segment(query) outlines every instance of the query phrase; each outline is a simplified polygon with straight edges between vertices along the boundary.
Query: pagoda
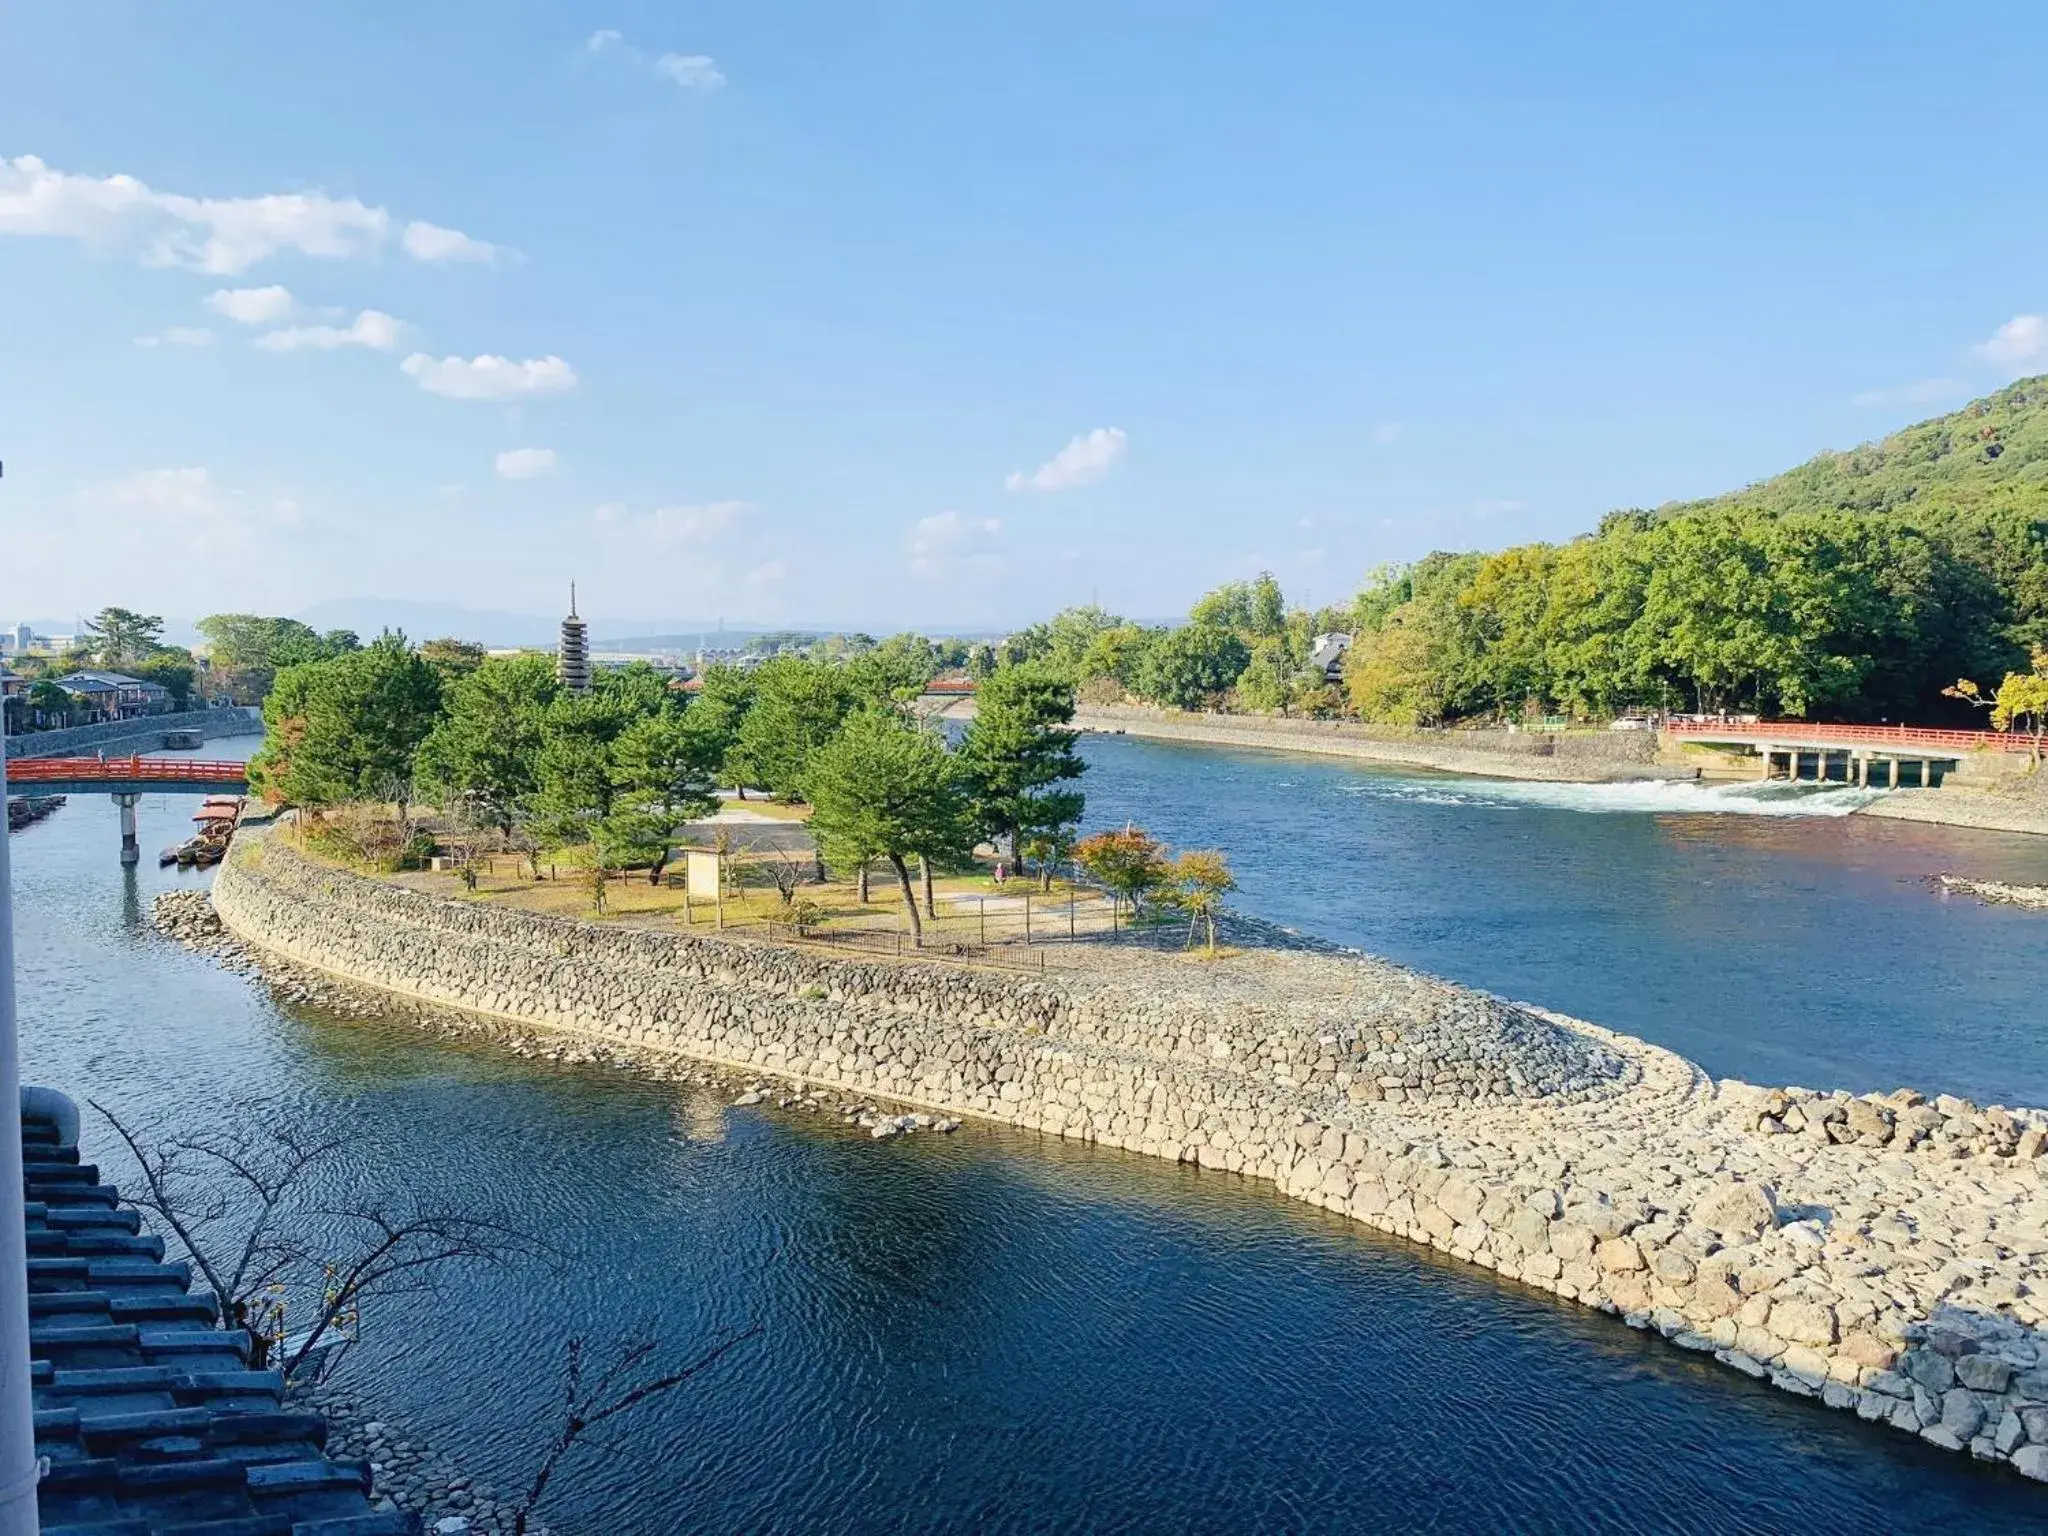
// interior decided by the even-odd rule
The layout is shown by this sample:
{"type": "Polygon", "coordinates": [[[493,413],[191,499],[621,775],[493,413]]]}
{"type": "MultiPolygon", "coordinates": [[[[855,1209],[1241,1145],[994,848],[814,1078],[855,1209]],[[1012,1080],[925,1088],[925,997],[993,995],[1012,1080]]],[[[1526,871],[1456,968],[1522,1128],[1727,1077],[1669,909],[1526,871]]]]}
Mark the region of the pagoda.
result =
{"type": "Polygon", "coordinates": [[[556,663],[557,682],[566,691],[577,694],[588,693],[590,686],[590,663],[587,626],[576,612],[575,586],[572,581],[570,611],[561,623],[556,663]]]}

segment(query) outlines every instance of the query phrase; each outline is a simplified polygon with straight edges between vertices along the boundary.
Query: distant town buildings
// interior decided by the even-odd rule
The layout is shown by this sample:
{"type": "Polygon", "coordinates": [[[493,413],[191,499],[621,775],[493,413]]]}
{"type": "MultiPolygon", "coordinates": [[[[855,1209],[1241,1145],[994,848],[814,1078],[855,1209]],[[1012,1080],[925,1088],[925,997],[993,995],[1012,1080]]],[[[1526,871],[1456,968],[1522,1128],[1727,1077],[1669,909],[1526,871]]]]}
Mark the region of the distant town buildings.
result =
{"type": "Polygon", "coordinates": [[[70,635],[48,636],[36,633],[27,622],[19,622],[0,631],[0,655],[25,656],[33,654],[60,654],[72,648],[76,638],[70,635]]]}
{"type": "Polygon", "coordinates": [[[84,706],[82,712],[87,720],[103,721],[124,719],[167,712],[171,702],[168,690],[159,684],[109,671],[86,670],[55,679],[56,683],[84,706]]]}

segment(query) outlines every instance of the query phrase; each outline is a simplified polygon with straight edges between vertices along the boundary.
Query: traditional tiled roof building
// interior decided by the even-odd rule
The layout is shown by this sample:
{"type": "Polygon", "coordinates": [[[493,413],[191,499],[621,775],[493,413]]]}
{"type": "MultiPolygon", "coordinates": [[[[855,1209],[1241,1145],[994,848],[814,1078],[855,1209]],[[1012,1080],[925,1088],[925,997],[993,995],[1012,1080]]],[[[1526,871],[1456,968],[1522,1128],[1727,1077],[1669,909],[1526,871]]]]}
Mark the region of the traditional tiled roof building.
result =
{"type": "Polygon", "coordinates": [[[244,1330],[221,1328],[215,1297],[192,1290],[189,1264],[164,1262],[164,1244],[79,1155],[77,1108],[59,1093],[33,1088],[23,1092],[22,1116],[35,1452],[49,1462],[37,1493],[44,1536],[402,1536],[418,1529],[411,1515],[373,1511],[368,1463],[328,1459],[323,1417],[286,1407],[281,1373],[248,1368],[251,1340],[244,1330]]]}

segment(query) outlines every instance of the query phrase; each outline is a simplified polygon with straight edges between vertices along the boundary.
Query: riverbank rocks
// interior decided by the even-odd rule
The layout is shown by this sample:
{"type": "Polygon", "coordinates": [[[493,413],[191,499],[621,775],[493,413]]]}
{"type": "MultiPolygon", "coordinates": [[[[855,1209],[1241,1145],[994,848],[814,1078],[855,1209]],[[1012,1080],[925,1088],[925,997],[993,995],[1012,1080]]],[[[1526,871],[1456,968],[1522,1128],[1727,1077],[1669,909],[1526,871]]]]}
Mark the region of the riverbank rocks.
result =
{"type": "Polygon", "coordinates": [[[2048,886],[2027,886],[1998,882],[1976,880],[1949,874],[1940,874],[1933,879],[1936,888],[1948,893],[1970,895],[1988,903],[2011,905],[2048,912],[2048,886]]]}
{"type": "Polygon", "coordinates": [[[1066,946],[1043,977],[914,959],[868,961],[620,922],[579,923],[428,895],[312,863],[274,837],[243,835],[218,874],[213,899],[231,934],[296,972],[313,968],[457,1013],[480,1033],[556,1030],[562,1049],[717,1064],[767,1103],[771,1081],[797,1084],[776,1101],[810,1105],[820,1091],[883,1101],[842,1117],[889,1141],[909,1120],[969,1115],[1273,1181],[1286,1194],[1620,1318],[1792,1393],[2034,1476],[2048,1476],[2048,1201],[2043,1198],[2048,1114],[1907,1092],[1861,1096],[1712,1080],[1686,1059],[1641,1041],[1384,964],[1308,946],[1251,949],[1217,962],[1133,948],[1066,946]]]}
{"type": "MultiPolygon", "coordinates": [[[[332,1458],[363,1461],[369,1464],[382,1508],[401,1510],[418,1520],[420,1529],[448,1536],[513,1536],[521,1501],[507,1498],[472,1478],[449,1457],[391,1423],[370,1413],[360,1395],[347,1388],[325,1384],[290,1388],[292,1406],[323,1414],[328,1426],[327,1454],[332,1458]]],[[[535,1517],[527,1519],[528,1536],[546,1536],[547,1527],[535,1517]]]]}
{"type": "Polygon", "coordinates": [[[1763,1090],[1753,1119],[1756,1130],[1765,1136],[1800,1134],[1833,1144],[1858,1144],[1953,1160],[1982,1154],[2029,1159],[2041,1156],[2048,1143],[2048,1111],[1977,1105],[1946,1094],[1930,1102],[1911,1088],[1861,1097],[1796,1088],[1763,1090]]]}

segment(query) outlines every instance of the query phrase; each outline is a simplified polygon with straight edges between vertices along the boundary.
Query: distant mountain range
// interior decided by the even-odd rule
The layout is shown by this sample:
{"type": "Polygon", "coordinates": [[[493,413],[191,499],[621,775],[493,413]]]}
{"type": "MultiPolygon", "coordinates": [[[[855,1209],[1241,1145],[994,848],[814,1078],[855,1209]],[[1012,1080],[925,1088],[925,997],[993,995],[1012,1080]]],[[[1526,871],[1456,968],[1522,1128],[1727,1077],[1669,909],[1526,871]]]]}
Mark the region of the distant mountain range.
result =
{"type": "MultiPolygon", "coordinates": [[[[451,636],[495,647],[552,646],[558,638],[560,618],[470,607],[442,602],[362,597],[324,600],[291,616],[319,630],[351,629],[366,639],[385,629],[400,630],[414,640],[451,636]]],[[[597,649],[694,647],[700,643],[718,644],[718,623],[688,624],[672,618],[653,620],[603,618],[591,622],[602,626],[591,642],[597,649]]],[[[747,635],[790,629],[821,633],[833,632],[822,626],[727,622],[723,628],[725,644],[742,643],[747,635]]]]}
{"type": "MultiPolygon", "coordinates": [[[[440,602],[365,597],[327,600],[291,615],[318,630],[350,629],[367,640],[384,629],[400,630],[415,641],[450,636],[494,647],[553,646],[558,638],[560,618],[473,608],[440,602]]],[[[585,614],[593,629],[591,645],[596,651],[677,650],[743,645],[756,635],[797,633],[822,636],[863,631],[880,636],[894,631],[886,627],[806,622],[775,624],[754,620],[699,621],[595,618],[585,614]]],[[[1008,631],[947,631],[961,638],[996,637],[1008,631]]]]}

